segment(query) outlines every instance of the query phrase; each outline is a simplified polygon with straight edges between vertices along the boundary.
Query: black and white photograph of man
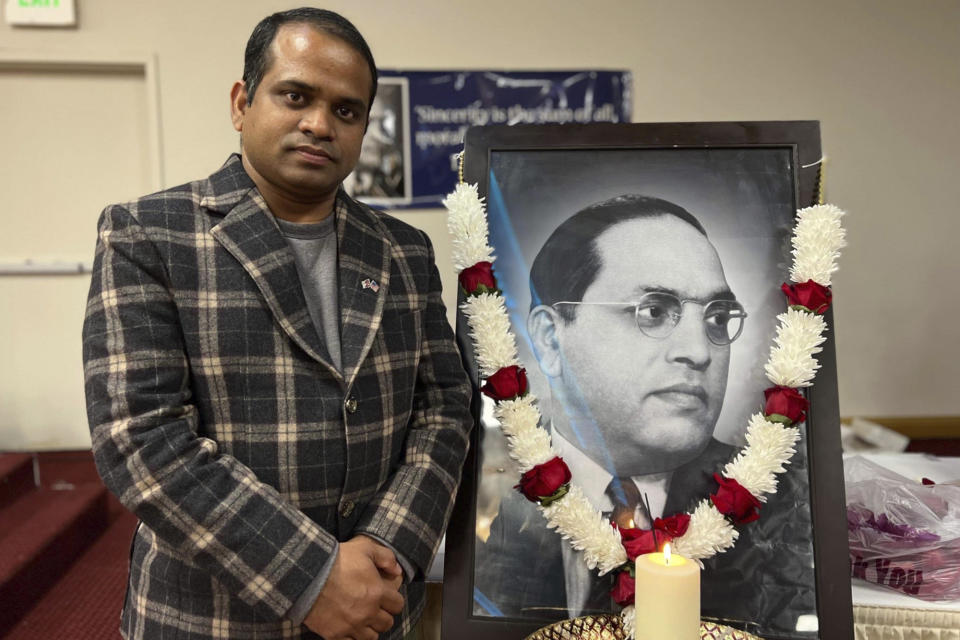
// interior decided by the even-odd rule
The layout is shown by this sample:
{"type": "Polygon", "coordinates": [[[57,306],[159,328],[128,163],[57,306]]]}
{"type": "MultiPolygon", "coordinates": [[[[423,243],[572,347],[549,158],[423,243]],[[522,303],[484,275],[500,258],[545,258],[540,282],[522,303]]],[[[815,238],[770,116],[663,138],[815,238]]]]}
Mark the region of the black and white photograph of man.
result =
{"type": "MultiPolygon", "coordinates": [[[[716,489],[712,476],[737,453],[749,415],[758,409],[766,385],[762,370],[777,314],[785,308],[778,287],[785,277],[793,206],[792,183],[781,166],[791,158],[779,150],[495,152],[491,158],[490,211],[491,240],[498,257],[495,267],[530,380],[554,446],[593,505],[622,527],[651,528],[653,519],[690,510],[716,489]]],[[[610,578],[597,579],[574,550],[549,528],[536,508],[511,489],[516,476],[499,443],[496,422],[485,415],[475,571],[475,615],[553,619],[611,610],[610,578]]],[[[805,454],[799,452],[778,496],[762,508],[762,520],[744,528],[737,549],[710,561],[703,575],[703,615],[722,610],[727,620],[759,621],[757,628],[801,636],[815,612],[811,546],[809,542],[810,520],[805,454]],[[736,579],[749,565],[767,562],[775,544],[797,571],[765,575],[754,567],[751,581],[736,579]]]]}
{"type": "Polygon", "coordinates": [[[364,202],[381,205],[400,204],[410,201],[410,168],[408,118],[408,86],[405,78],[393,77],[381,77],[378,82],[378,93],[371,107],[365,137],[356,167],[344,182],[344,187],[350,195],[364,202]]]}

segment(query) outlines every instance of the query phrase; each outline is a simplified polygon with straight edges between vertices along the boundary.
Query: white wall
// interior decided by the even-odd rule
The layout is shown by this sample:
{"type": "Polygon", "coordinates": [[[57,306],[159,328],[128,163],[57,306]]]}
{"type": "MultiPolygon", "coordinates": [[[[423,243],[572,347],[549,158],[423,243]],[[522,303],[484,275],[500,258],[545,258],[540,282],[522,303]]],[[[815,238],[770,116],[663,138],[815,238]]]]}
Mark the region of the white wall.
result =
{"type": "MultiPolygon", "coordinates": [[[[655,1],[491,0],[471,3],[436,0],[391,3],[357,0],[325,3],[353,20],[369,40],[380,67],[412,69],[477,68],[512,69],[625,68],[634,72],[634,121],[820,119],[824,148],[829,157],[826,199],[848,210],[849,245],[835,284],[841,412],[845,415],[959,415],[960,403],[954,387],[960,379],[960,301],[954,279],[960,272],[953,247],[960,236],[958,154],[960,147],[960,1],[938,0],[918,2],[821,0],[799,3],[752,0],[655,1]]],[[[228,120],[228,88],[241,73],[243,44],[256,21],[270,11],[293,7],[298,3],[255,0],[206,1],[79,0],[79,27],[73,31],[0,27],[0,50],[154,53],[158,62],[164,169],[167,186],[210,174],[238,144],[228,120]]],[[[55,287],[0,278],[7,318],[0,321],[0,360],[8,371],[0,377],[0,448],[62,448],[86,445],[78,337],[85,280],[76,276],[66,296],[55,287]],[[7,356],[22,333],[47,331],[58,326],[65,337],[57,359],[18,359],[14,376],[7,356]],[[71,298],[69,312],[52,319],[49,297],[71,298]]],[[[428,231],[437,246],[440,265],[448,264],[449,245],[440,211],[403,212],[402,217],[428,231]]],[[[112,144],[108,130],[102,144],[67,149],[85,167],[110,166],[127,151],[112,144]]],[[[62,230],[78,246],[92,247],[99,205],[77,212],[82,224],[62,230]]],[[[131,196],[131,179],[116,177],[112,190],[99,183],[80,199],[104,204],[131,196]]],[[[46,193],[59,187],[40,177],[28,185],[0,173],[0,193],[26,189],[46,193]]],[[[1,237],[20,233],[23,210],[0,213],[1,237]]],[[[12,125],[14,96],[0,99],[0,134],[12,125]]],[[[455,294],[453,274],[445,273],[448,306],[455,294]]],[[[49,97],[69,107],[71,95],[65,90],[49,97]]],[[[3,155],[22,153],[2,139],[3,155]]],[[[29,122],[26,127],[57,127],[57,122],[29,122]]],[[[63,129],[65,144],[83,139],[63,129]]],[[[25,256],[3,254],[0,261],[25,256]]]]}

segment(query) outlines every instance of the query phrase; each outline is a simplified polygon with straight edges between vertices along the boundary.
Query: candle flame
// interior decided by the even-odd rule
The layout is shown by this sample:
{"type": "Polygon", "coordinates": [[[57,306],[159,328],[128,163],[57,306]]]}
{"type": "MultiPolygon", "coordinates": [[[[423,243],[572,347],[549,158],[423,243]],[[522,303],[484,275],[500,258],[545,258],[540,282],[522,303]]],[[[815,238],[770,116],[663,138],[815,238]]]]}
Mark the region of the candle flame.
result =
{"type": "Polygon", "coordinates": [[[636,528],[636,526],[635,522],[633,518],[630,518],[628,524],[628,528],[636,528]]]}
{"type": "Polygon", "coordinates": [[[666,543],[664,546],[663,551],[665,564],[670,564],[671,555],[671,551],[670,544],[666,543]]]}

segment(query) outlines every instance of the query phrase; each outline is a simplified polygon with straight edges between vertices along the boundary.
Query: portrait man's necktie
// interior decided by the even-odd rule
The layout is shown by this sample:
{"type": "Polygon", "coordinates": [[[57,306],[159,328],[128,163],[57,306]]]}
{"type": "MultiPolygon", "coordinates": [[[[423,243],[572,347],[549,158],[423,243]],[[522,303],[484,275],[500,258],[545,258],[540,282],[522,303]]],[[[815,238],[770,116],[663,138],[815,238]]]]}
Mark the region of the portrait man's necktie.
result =
{"type": "Polygon", "coordinates": [[[614,477],[606,488],[606,494],[611,500],[614,506],[611,518],[620,528],[641,527],[649,527],[652,523],[641,500],[640,492],[630,477],[618,478],[614,477]],[[649,522],[637,522],[636,518],[638,505],[642,507],[642,511],[649,522]]]}

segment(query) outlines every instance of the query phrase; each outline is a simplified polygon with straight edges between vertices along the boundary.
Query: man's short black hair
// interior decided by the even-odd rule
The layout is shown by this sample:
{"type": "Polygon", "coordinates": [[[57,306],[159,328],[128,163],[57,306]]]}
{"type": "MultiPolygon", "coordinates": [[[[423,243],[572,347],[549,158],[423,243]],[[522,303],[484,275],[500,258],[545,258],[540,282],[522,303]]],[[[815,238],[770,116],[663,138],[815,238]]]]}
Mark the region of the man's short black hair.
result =
{"type": "MultiPolygon", "coordinates": [[[[631,220],[673,216],[689,224],[705,236],[706,232],[700,222],[685,209],[673,203],[659,198],[633,194],[624,194],[591,205],[577,212],[556,228],[541,248],[533,262],[530,273],[531,309],[541,304],[551,305],[559,301],[580,301],[602,265],[602,259],[597,249],[596,240],[606,230],[617,224],[631,220]]],[[[556,310],[566,322],[575,318],[576,305],[560,305],[556,310]]]]}
{"type": "Polygon", "coordinates": [[[369,98],[368,113],[376,94],[378,74],[372,53],[364,38],[351,22],[336,12],[316,8],[304,7],[275,13],[261,20],[256,26],[246,44],[244,63],[243,79],[247,92],[248,104],[252,103],[256,91],[267,69],[272,62],[270,47],[280,27],[287,24],[307,24],[326,34],[340,39],[361,54],[367,62],[372,78],[372,84],[369,98]]]}

